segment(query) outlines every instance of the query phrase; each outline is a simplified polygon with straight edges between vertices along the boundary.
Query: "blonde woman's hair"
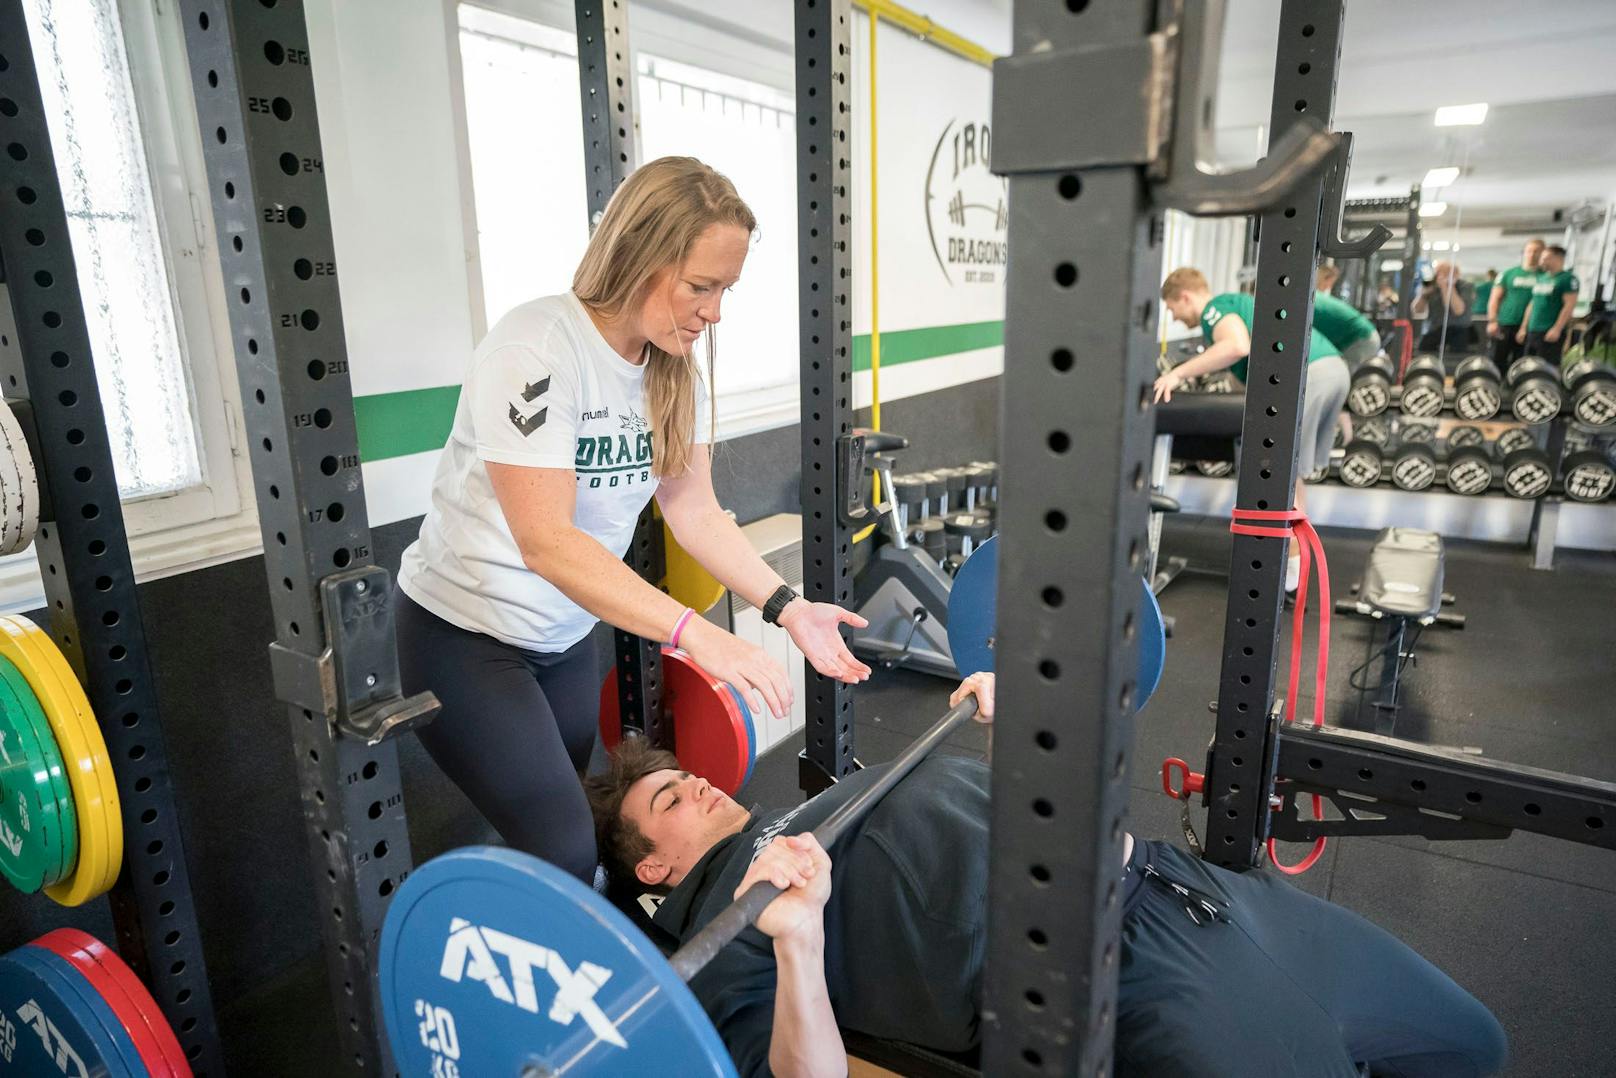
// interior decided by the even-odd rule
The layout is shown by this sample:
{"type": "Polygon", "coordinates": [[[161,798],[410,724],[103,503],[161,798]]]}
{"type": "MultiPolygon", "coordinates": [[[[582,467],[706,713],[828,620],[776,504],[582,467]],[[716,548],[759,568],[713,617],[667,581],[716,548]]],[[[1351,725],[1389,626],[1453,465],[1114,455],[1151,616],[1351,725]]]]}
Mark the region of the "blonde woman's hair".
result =
{"type": "MultiPolygon", "coordinates": [[[[683,265],[698,238],[712,225],[735,225],[750,233],[756,230],[756,219],[729,179],[692,157],[664,157],[641,166],[622,183],[608,204],[574,276],[572,288],[580,301],[607,320],[615,320],[642,305],[655,275],[666,267],[683,265]]],[[[681,476],[688,470],[695,427],[695,386],[700,375],[692,354],[673,354],[647,343],[645,385],[653,442],[654,474],[660,478],[681,476]]],[[[716,342],[713,326],[706,329],[710,422],[717,418],[712,392],[716,342]]]]}

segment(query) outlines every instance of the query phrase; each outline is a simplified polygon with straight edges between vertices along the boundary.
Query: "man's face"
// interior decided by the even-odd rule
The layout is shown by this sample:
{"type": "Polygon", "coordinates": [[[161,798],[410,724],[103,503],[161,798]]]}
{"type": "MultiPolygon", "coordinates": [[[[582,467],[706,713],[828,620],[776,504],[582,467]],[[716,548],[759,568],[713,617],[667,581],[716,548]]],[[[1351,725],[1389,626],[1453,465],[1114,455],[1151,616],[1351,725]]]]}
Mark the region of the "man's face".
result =
{"type": "Polygon", "coordinates": [[[1550,273],[1558,273],[1564,268],[1564,256],[1556,252],[1545,249],[1539,258],[1539,267],[1550,273]]]}
{"type": "Polygon", "coordinates": [[[750,813],[706,780],[682,771],[663,769],[641,777],[630,788],[622,806],[623,817],[634,824],[654,846],[653,852],[636,866],[636,876],[642,884],[676,886],[708,850],[719,841],[743,829],[750,813]]]}
{"type": "Polygon", "coordinates": [[[1544,244],[1534,241],[1528,243],[1523,247],[1522,260],[1522,266],[1529,268],[1536,267],[1544,250],[1544,244]]]}
{"type": "Polygon", "coordinates": [[[1204,304],[1197,295],[1187,292],[1180,292],[1174,296],[1166,299],[1163,302],[1175,319],[1186,326],[1192,328],[1198,328],[1204,304]]]}

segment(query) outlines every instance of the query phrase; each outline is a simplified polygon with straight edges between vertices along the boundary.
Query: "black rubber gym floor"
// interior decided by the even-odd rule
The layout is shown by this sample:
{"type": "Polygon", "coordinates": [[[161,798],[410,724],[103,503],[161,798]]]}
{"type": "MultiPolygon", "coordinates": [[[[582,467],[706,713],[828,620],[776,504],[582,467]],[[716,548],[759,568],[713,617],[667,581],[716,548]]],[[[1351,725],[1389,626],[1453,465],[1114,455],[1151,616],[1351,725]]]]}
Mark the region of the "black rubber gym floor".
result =
{"type": "MultiPolygon", "coordinates": [[[[1426,955],[1495,1011],[1510,1035],[1512,1058],[1508,1075],[1604,1078],[1616,1073],[1616,1000],[1609,983],[1616,960],[1616,853],[1521,833],[1505,840],[1433,843],[1417,838],[1333,840],[1322,861],[1296,884],[1365,915],[1426,955]]],[[[1616,781],[1616,556],[1560,551],[1555,571],[1533,571],[1524,548],[1449,540],[1445,583],[1468,622],[1464,631],[1428,630],[1418,644],[1418,664],[1409,668],[1397,736],[1482,749],[1488,757],[1616,781]]],[[[1181,756],[1200,768],[1212,726],[1207,704],[1216,696],[1227,581],[1216,575],[1184,574],[1161,595],[1162,610],[1176,621],[1162,685],[1138,724],[1130,827],[1138,835],[1182,843],[1177,804],[1161,794],[1158,769],[1165,756],[1181,756]]],[[[856,752],[866,765],[890,758],[943,713],[950,683],[902,670],[878,673],[856,695],[856,752]]],[[[1364,660],[1372,626],[1362,618],[1333,619],[1328,706],[1332,724],[1370,728],[1356,721],[1357,694],[1346,687],[1349,671],[1364,660]]],[[[1196,567],[1227,569],[1227,522],[1188,517],[1168,521],[1162,553],[1186,555],[1196,567]]],[[[761,758],[743,798],[774,805],[799,800],[794,746],[761,758]]],[[[1335,594],[1342,595],[1361,572],[1373,533],[1325,529],[1324,536],[1335,594]]],[[[953,739],[948,750],[982,755],[983,729],[971,726],[953,739]]],[[[1299,695],[1299,714],[1311,715],[1311,693],[1299,695]]],[[[1312,668],[1312,610],[1304,671],[1312,668]]],[[[1280,851],[1289,863],[1300,859],[1303,847],[1280,851]]],[[[1288,672],[1288,650],[1282,653],[1280,672],[1288,672]]]]}

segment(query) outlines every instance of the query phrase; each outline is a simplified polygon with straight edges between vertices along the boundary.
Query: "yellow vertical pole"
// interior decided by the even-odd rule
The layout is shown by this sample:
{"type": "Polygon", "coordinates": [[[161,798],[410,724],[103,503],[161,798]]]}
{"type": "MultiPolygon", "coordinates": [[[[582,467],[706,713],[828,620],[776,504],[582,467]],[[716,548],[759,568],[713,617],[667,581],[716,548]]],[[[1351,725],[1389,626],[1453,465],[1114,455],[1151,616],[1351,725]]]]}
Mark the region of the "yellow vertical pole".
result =
{"type": "MultiPolygon", "coordinates": [[[[871,305],[871,323],[870,346],[872,384],[872,429],[881,430],[879,287],[878,195],[877,44],[878,13],[872,9],[867,12],[869,23],[869,135],[870,179],[869,210],[871,237],[870,259],[871,305]]],[[[872,474],[872,504],[880,504],[881,486],[879,474],[872,474]]],[[[855,542],[864,538],[874,529],[872,525],[855,538],[855,542]]]]}

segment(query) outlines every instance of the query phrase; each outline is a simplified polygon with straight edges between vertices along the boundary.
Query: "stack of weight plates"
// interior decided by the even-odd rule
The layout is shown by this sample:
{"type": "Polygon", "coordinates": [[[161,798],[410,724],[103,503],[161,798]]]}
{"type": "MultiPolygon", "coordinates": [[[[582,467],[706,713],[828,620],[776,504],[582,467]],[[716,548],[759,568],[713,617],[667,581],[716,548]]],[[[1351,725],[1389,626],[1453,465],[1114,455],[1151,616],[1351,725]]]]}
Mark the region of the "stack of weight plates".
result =
{"type": "Polygon", "coordinates": [[[122,960],[96,938],[74,929],[60,929],[0,957],[0,1014],[14,1020],[7,1073],[23,1075],[104,1075],[110,1078],[188,1078],[192,1073],[178,1040],[149,992],[122,960]]]}
{"type": "Polygon", "coordinates": [[[61,905],[76,906],[108,892],[121,870],[123,831],[119,802],[106,746],[81,686],[62,653],[42,630],[21,616],[0,616],[0,875],[25,894],[42,890],[61,905]]]}

